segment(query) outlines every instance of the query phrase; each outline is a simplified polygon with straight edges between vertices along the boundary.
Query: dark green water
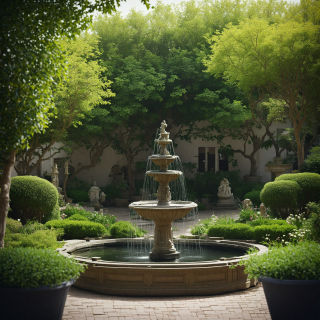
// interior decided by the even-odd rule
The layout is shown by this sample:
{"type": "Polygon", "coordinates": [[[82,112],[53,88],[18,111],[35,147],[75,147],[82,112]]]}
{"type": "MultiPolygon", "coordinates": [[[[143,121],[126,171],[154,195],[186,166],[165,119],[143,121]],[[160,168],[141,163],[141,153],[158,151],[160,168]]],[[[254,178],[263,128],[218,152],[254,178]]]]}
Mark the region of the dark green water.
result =
{"type": "Polygon", "coordinates": [[[185,244],[183,245],[176,245],[176,249],[181,253],[181,257],[173,261],[158,261],[154,262],[149,259],[149,253],[151,250],[151,246],[143,244],[135,244],[133,247],[132,244],[116,245],[111,245],[103,247],[90,249],[86,251],[74,252],[74,255],[86,257],[101,257],[101,260],[122,262],[141,263],[170,263],[193,262],[207,261],[218,260],[222,257],[228,258],[245,255],[246,251],[241,249],[233,248],[221,247],[192,245],[185,244]]]}

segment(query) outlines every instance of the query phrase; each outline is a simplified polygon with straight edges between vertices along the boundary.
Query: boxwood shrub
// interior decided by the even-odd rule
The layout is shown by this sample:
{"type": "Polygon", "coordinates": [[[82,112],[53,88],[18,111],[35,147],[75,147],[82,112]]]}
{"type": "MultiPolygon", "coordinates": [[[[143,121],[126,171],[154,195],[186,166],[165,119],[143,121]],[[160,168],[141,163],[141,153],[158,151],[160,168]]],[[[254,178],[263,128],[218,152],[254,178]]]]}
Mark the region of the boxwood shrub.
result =
{"type": "Polygon", "coordinates": [[[223,237],[226,239],[237,239],[248,240],[253,239],[252,229],[254,229],[252,227],[246,224],[238,223],[234,224],[228,225],[215,225],[208,228],[207,236],[212,237],[223,237]]]}
{"type": "Polygon", "coordinates": [[[66,219],[66,220],[70,220],[85,221],[89,221],[86,217],[80,214],[75,214],[66,219]]]}
{"type": "Polygon", "coordinates": [[[146,232],[146,231],[137,227],[130,222],[128,221],[120,221],[113,224],[110,229],[110,234],[112,237],[119,238],[130,238],[139,237],[143,236],[146,232]]]}
{"type": "Polygon", "coordinates": [[[17,233],[21,230],[22,226],[22,224],[21,222],[10,218],[6,218],[6,233],[8,230],[13,233],[17,233]]]}
{"type": "Polygon", "coordinates": [[[290,214],[296,212],[298,205],[298,198],[301,193],[301,189],[298,183],[294,181],[278,181],[270,182],[266,184],[261,192],[260,197],[265,206],[269,207],[272,211],[277,213],[282,219],[286,219],[290,214]]]}
{"type": "Polygon", "coordinates": [[[290,174],[284,174],[276,178],[275,181],[294,181],[299,184],[300,188],[298,196],[298,203],[300,210],[304,210],[309,202],[320,202],[320,175],[316,173],[312,173],[304,172],[306,173],[290,174]]]}
{"type": "Polygon", "coordinates": [[[54,211],[58,203],[58,191],[49,181],[35,176],[18,176],[11,179],[10,196],[10,206],[12,210],[9,213],[9,217],[16,219],[20,219],[23,224],[28,220],[35,219],[41,222],[41,219],[48,220],[58,213],[54,211]]]}
{"type": "Polygon", "coordinates": [[[260,192],[262,191],[251,191],[249,192],[244,195],[244,199],[250,199],[254,206],[260,206],[261,202],[260,197],[260,192]]]}
{"type": "Polygon", "coordinates": [[[263,225],[288,225],[287,221],[285,220],[272,220],[260,218],[254,221],[247,221],[246,223],[253,227],[263,225]]]}
{"type": "Polygon", "coordinates": [[[223,237],[226,239],[257,240],[256,241],[260,242],[264,241],[267,234],[268,234],[268,238],[272,241],[276,240],[279,237],[288,236],[295,228],[294,226],[286,225],[267,225],[252,227],[247,224],[236,223],[238,224],[226,225],[216,225],[209,228],[207,233],[209,237],[223,237]]]}
{"type": "Polygon", "coordinates": [[[284,235],[287,238],[289,238],[289,233],[291,233],[297,228],[293,226],[288,224],[284,225],[279,225],[273,224],[275,225],[265,225],[257,226],[252,228],[253,235],[253,239],[259,242],[261,242],[265,240],[267,234],[268,234],[268,238],[272,241],[276,240],[278,237],[282,239],[284,235]]]}
{"type": "Polygon", "coordinates": [[[53,220],[46,223],[46,226],[50,228],[62,228],[64,231],[64,240],[71,239],[82,239],[86,237],[96,237],[102,234],[107,233],[105,227],[99,223],[92,222],[88,221],[66,220],[53,220]]]}
{"type": "Polygon", "coordinates": [[[34,288],[48,285],[50,286],[59,285],[63,282],[78,278],[80,276],[80,272],[84,272],[85,267],[74,260],[69,258],[66,258],[55,251],[50,249],[18,248],[5,248],[0,250],[0,286],[23,288],[34,288]]]}

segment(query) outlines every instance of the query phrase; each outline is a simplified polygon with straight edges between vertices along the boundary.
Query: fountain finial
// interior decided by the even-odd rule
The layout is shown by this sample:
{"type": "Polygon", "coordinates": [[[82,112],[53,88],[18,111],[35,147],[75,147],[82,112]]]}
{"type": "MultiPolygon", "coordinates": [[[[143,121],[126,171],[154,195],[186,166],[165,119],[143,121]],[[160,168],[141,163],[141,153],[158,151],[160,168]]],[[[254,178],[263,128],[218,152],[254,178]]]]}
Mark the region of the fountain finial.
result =
{"type": "Polygon", "coordinates": [[[167,133],[165,129],[167,126],[166,122],[164,119],[163,122],[161,124],[161,129],[160,133],[167,133]]]}

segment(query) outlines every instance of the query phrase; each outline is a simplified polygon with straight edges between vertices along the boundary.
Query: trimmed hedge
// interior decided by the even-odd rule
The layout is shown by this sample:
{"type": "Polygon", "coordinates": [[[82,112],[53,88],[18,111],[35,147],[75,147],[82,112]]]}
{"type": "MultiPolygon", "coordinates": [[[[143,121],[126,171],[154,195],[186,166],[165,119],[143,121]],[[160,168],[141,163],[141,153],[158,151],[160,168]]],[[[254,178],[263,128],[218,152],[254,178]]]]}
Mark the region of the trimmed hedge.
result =
{"type": "Polygon", "coordinates": [[[320,202],[320,175],[316,173],[309,173],[305,173],[291,174],[284,174],[280,176],[275,179],[276,182],[285,181],[294,181],[299,184],[301,188],[298,195],[298,203],[300,210],[304,210],[309,202],[320,202]]]}
{"type": "Polygon", "coordinates": [[[85,221],[89,221],[87,218],[82,215],[77,213],[78,214],[75,214],[66,219],[66,220],[70,220],[85,221]]]}
{"type": "Polygon", "coordinates": [[[260,196],[261,191],[252,191],[250,192],[249,192],[244,195],[244,199],[250,199],[254,206],[255,206],[259,207],[261,203],[260,196]]]}
{"type": "Polygon", "coordinates": [[[276,240],[279,237],[288,236],[296,227],[289,225],[265,225],[254,227],[252,227],[246,224],[239,224],[227,225],[216,225],[209,228],[207,233],[209,237],[223,237],[226,239],[231,239],[254,240],[260,242],[264,241],[267,234],[268,234],[268,238],[272,241],[276,240]]]}
{"type": "Polygon", "coordinates": [[[252,227],[246,224],[238,223],[234,224],[228,225],[215,225],[208,228],[207,235],[210,237],[223,237],[226,239],[237,239],[248,240],[252,239],[252,227]]]}
{"type": "Polygon", "coordinates": [[[266,225],[288,225],[287,221],[285,220],[275,220],[261,219],[257,219],[259,220],[251,221],[247,221],[246,223],[253,227],[257,226],[266,225]]]}
{"type": "Polygon", "coordinates": [[[311,172],[315,173],[320,174],[320,146],[314,146],[310,151],[310,155],[307,156],[307,158],[301,167],[300,172],[311,172]]]}
{"type": "Polygon", "coordinates": [[[35,219],[40,222],[43,218],[46,222],[58,214],[55,209],[58,203],[58,191],[49,181],[35,176],[18,176],[11,179],[10,196],[10,206],[12,210],[9,213],[9,217],[16,219],[20,219],[23,224],[32,219],[35,219]]]}
{"type": "Polygon", "coordinates": [[[278,181],[270,182],[266,184],[261,192],[260,197],[265,206],[269,207],[272,211],[277,213],[282,219],[286,219],[289,215],[297,210],[298,206],[298,198],[301,193],[301,189],[298,183],[294,181],[278,181]]]}
{"type": "Polygon", "coordinates": [[[46,223],[45,225],[50,228],[62,228],[64,231],[64,240],[73,239],[82,239],[86,237],[96,237],[107,232],[104,226],[98,223],[87,221],[65,220],[53,220],[46,223]]]}
{"type": "Polygon", "coordinates": [[[113,224],[110,229],[110,234],[112,237],[119,238],[130,238],[139,237],[143,236],[146,232],[146,231],[137,227],[130,222],[128,221],[120,221],[113,224]]]}

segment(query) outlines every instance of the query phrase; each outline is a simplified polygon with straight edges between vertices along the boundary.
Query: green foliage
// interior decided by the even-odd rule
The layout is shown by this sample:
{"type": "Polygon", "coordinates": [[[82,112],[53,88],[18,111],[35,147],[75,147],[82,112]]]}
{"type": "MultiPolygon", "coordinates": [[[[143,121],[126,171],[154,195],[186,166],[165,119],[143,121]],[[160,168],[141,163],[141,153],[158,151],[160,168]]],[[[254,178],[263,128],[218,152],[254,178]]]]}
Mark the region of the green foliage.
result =
{"type": "Polygon", "coordinates": [[[70,220],[85,221],[89,221],[87,218],[80,214],[75,214],[66,219],[64,220],[70,220]]]}
{"type": "Polygon", "coordinates": [[[63,214],[67,217],[69,217],[75,214],[79,214],[85,217],[87,217],[90,213],[90,212],[81,207],[77,207],[71,204],[68,204],[64,210],[63,209],[63,214]]]}
{"type": "Polygon", "coordinates": [[[144,235],[144,234],[148,232],[144,230],[137,227],[131,223],[127,221],[120,221],[113,224],[110,229],[110,233],[112,237],[119,238],[129,238],[140,237],[144,235]]]}
{"type": "Polygon", "coordinates": [[[108,185],[105,187],[100,188],[102,192],[103,192],[106,194],[106,198],[109,199],[121,198],[122,194],[122,191],[126,189],[125,188],[124,184],[120,183],[116,185],[108,185]]]}
{"type": "Polygon", "coordinates": [[[312,242],[300,242],[297,245],[291,244],[287,246],[271,247],[265,254],[251,254],[248,260],[243,261],[243,265],[245,266],[245,272],[249,274],[249,278],[267,277],[284,280],[320,280],[320,248],[319,244],[312,242]]]}
{"type": "Polygon", "coordinates": [[[242,208],[240,212],[240,213],[239,217],[238,222],[243,223],[245,223],[249,221],[258,219],[259,216],[258,215],[256,211],[252,208],[242,208]]]}
{"type": "Polygon", "coordinates": [[[84,266],[76,262],[74,259],[66,258],[54,250],[46,249],[22,248],[5,248],[0,251],[0,285],[8,287],[29,288],[34,288],[42,286],[56,286],[73,279],[77,279],[80,275],[80,272],[84,272],[85,268],[84,266]]]}
{"type": "Polygon", "coordinates": [[[223,237],[226,239],[236,239],[251,240],[253,239],[253,235],[252,230],[253,228],[246,224],[238,223],[234,224],[228,225],[215,225],[208,228],[207,235],[210,237],[223,237]]]}
{"type": "Polygon", "coordinates": [[[40,249],[44,249],[48,248],[55,249],[59,247],[59,245],[57,242],[57,235],[59,234],[61,237],[61,232],[58,231],[58,234],[57,234],[56,230],[37,230],[29,234],[25,233],[16,233],[6,232],[4,240],[4,247],[8,247],[13,248],[22,247],[27,248],[25,247],[40,249]]]}
{"type": "Polygon", "coordinates": [[[248,221],[246,223],[251,226],[253,227],[257,226],[266,225],[288,225],[287,221],[285,220],[275,220],[267,219],[260,217],[256,220],[248,221]]]}
{"type": "Polygon", "coordinates": [[[52,220],[56,220],[60,219],[60,209],[59,204],[57,204],[52,211],[51,214],[47,214],[43,217],[41,221],[42,223],[46,223],[48,221],[52,220]]]}
{"type": "Polygon", "coordinates": [[[64,231],[64,239],[68,240],[69,239],[82,239],[86,237],[96,237],[106,233],[106,229],[102,224],[89,221],[64,220],[53,220],[46,223],[47,228],[62,228],[64,231]]]}
{"type": "Polygon", "coordinates": [[[310,150],[310,154],[307,157],[305,161],[300,170],[300,172],[311,172],[315,173],[320,174],[320,146],[315,146],[310,150]]]}
{"type": "Polygon", "coordinates": [[[90,187],[87,191],[77,190],[68,190],[66,191],[67,193],[68,198],[74,199],[73,200],[74,203],[85,202],[89,202],[90,200],[88,194],[90,187]]]}
{"type": "Polygon", "coordinates": [[[24,223],[29,220],[34,219],[41,221],[42,219],[47,220],[57,215],[56,208],[58,201],[58,191],[51,183],[44,179],[34,176],[19,176],[11,178],[11,182],[10,197],[11,201],[10,205],[12,210],[9,214],[9,216],[15,219],[21,219],[21,222],[24,223]]]}
{"type": "Polygon", "coordinates": [[[266,240],[266,236],[270,241],[275,241],[279,238],[281,237],[289,238],[289,234],[296,230],[296,227],[288,224],[272,224],[270,225],[263,225],[257,226],[252,228],[252,238],[260,243],[266,240]]]}
{"type": "Polygon", "coordinates": [[[309,219],[309,226],[311,234],[311,239],[315,241],[320,242],[320,214],[319,212],[317,213],[311,213],[309,219]]]}
{"type": "Polygon", "coordinates": [[[261,192],[260,197],[262,202],[273,211],[278,213],[282,219],[286,219],[288,216],[296,211],[298,207],[298,198],[301,193],[301,189],[298,183],[294,181],[283,181],[275,180],[277,181],[267,183],[264,188],[261,192]]]}
{"type": "Polygon", "coordinates": [[[199,203],[198,206],[198,211],[202,211],[206,210],[206,208],[205,204],[201,203],[199,203]]]}
{"type": "Polygon", "coordinates": [[[300,210],[304,210],[309,202],[320,202],[320,175],[316,173],[299,173],[297,174],[284,174],[280,176],[275,179],[276,182],[281,181],[295,181],[300,187],[298,198],[298,204],[300,210]]]}
{"type": "Polygon", "coordinates": [[[259,207],[261,203],[260,196],[260,192],[262,191],[251,191],[249,192],[244,195],[244,199],[250,199],[254,206],[255,206],[259,207]]]}
{"type": "Polygon", "coordinates": [[[33,220],[29,220],[22,228],[20,231],[20,233],[25,234],[31,234],[36,231],[41,230],[46,230],[48,229],[45,225],[33,220]]]}
{"type": "Polygon", "coordinates": [[[22,224],[21,222],[10,218],[6,218],[6,230],[8,230],[12,233],[16,233],[20,232],[20,231],[22,228],[22,224]]]}
{"type": "Polygon", "coordinates": [[[70,190],[76,190],[88,193],[91,187],[91,184],[86,181],[79,179],[76,177],[75,177],[71,179],[73,180],[68,180],[69,182],[67,186],[67,192],[70,190]]]}
{"type": "Polygon", "coordinates": [[[296,229],[294,226],[286,225],[279,225],[275,224],[271,225],[264,225],[253,227],[247,224],[237,223],[229,225],[216,225],[209,227],[207,233],[209,237],[223,237],[226,239],[232,239],[255,240],[259,242],[264,241],[267,236],[270,240],[275,241],[278,237],[282,237],[284,235],[289,238],[289,233],[296,229]]]}

